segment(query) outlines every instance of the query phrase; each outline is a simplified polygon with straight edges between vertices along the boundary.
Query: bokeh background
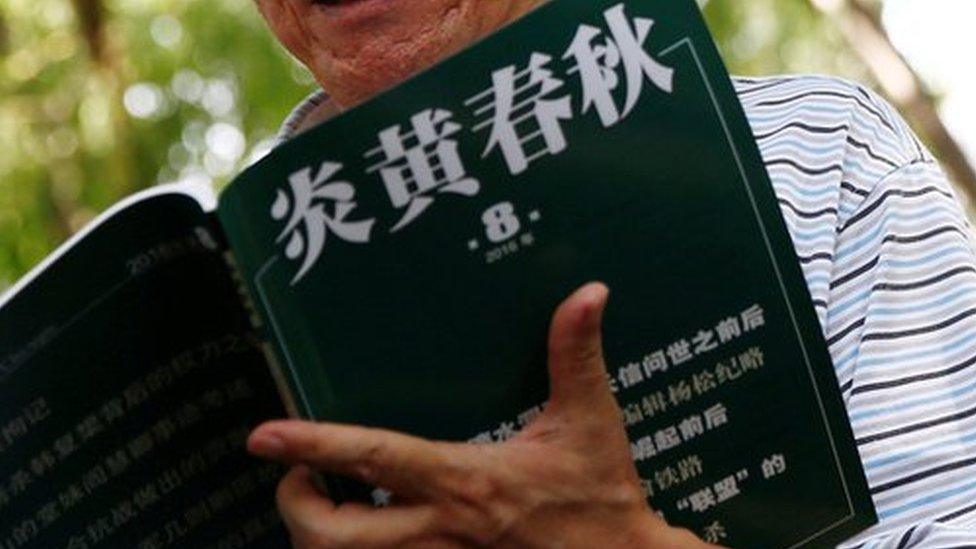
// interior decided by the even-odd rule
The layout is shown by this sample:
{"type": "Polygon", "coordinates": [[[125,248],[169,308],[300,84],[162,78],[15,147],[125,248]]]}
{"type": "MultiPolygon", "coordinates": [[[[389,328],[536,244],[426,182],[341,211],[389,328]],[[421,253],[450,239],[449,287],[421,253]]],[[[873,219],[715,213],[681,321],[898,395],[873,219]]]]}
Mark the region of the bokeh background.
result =
{"type": "MultiPolygon", "coordinates": [[[[129,193],[159,183],[193,179],[219,185],[267,151],[282,117],[315,86],[310,76],[273,41],[250,0],[0,0],[0,293],[99,212],[129,193]]],[[[976,73],[975,0],[699,0],[729,68],[735,74],[824,73],[856,79],[876,89],[894,103],[941,160],[967,202],[976,202],[976,73]]]]}

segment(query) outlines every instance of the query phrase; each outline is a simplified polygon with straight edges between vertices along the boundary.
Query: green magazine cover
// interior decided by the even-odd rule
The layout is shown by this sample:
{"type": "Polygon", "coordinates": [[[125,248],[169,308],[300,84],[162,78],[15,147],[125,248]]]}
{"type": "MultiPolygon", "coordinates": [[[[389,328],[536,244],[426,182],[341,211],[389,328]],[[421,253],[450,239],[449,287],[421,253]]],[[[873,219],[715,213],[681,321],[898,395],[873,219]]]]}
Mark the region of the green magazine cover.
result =
{"type": "MultiPolygon", "coordinates": [[[[219,217],[270,340],[294,411],[302,417],[386,427],[429,437],[483,443],[505,441],[535,416],[546,401],[545,336],[551,312],[573,289],[590,280],[604,280],[614,293],[604,321],[609,380],[624,412],[635,460],[652,505],[669,520],[718,543],[747,547],[827,546],[847,538],[876,520],[829,356],[767,174],[726,71],[693,1],[557,0],[416,78],[301,135],[240,176],[220,198],[219,217]]],[[[331,478],[335,498],[363,498],[370,489],[331,478]]]]}

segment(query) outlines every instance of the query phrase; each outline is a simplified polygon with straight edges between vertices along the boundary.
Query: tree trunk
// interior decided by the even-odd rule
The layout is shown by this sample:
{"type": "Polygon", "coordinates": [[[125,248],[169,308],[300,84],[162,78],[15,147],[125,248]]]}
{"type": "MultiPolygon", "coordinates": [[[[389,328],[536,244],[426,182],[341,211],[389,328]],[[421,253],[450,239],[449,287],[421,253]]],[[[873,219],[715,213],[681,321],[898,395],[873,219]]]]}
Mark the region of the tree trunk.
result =
{"type": "Polygon", "coordinates": [[[119,57],[126,49],[121,37],[115,37],[110,41],[106,34],[106,12],[102,0],[72,0],[79,22],[79,30],[88,46],[93,65],[92,73],[99,79],[110,99],[110,109],[115,145],[112,150],[105,175],[101,183],[109,185],[114,193],[120,197],[130,193],[138,187],[136,183],[137,176],[133,156],[131,120],[123,107],[123,94],[126,86],[126,82],[119,57]]]}
{"type": "Polygon", "coordinates": [[[5,15],[2,6],[0,6],[0,56],[4,56],[8,54],[9,46],[9,31],[5,15]]]}
{"type": "Polygon", "coordinates": [[[853,50],[865,63],[888,97],[905,115],[908,120],[933,148],[951,178],[964,193],[969,204],[976,204],[976,172],[959,143],[948,130],[937,111],[935,98],[927,92],[924,82],[897,50],[885,31],[876,6],[863,0],[836,1],[810,0],[817,9],[832,16],[838,27],[853,50]]]}
{"type": "Polygon", "coordinates": [[[89,49],[92,58],[99,63],[104,63],[106,51],[104,39],[104,9],[100,0],[73,0],[75,9],[79,22],[79,29],[89,49]]]}

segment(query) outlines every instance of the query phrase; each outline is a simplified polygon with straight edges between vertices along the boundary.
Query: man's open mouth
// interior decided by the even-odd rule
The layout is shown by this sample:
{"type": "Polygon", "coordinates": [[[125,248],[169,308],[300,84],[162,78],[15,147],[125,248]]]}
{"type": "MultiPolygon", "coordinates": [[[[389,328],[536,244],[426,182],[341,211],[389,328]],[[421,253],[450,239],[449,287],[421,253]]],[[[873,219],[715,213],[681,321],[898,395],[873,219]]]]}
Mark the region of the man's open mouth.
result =
{"type": "Polygon", "coordinates": [[[351,25],[359,21],[382,15],[392,6],[397,3],[390,0],[310,0],[308,5],[320,13],[333,19],[338,23],[341,18],[341,23],[345,25],[351,25]]]}

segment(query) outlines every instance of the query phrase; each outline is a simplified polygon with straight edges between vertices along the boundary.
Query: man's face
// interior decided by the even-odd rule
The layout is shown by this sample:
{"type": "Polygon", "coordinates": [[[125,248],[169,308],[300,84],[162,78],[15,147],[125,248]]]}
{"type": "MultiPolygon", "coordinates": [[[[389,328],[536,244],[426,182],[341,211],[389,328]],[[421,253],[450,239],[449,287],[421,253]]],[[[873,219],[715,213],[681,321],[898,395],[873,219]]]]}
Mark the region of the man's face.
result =
{"type": "Polygon", "coordinates": [[[281,42],[309,68],[323,87],[340,107],[348,107],[399,82],[525,13],[546,0],[257,0],[260,10],[281,42]]]}

